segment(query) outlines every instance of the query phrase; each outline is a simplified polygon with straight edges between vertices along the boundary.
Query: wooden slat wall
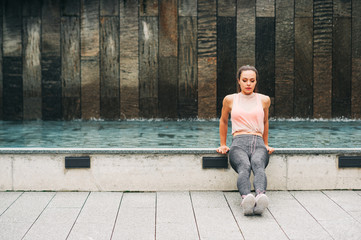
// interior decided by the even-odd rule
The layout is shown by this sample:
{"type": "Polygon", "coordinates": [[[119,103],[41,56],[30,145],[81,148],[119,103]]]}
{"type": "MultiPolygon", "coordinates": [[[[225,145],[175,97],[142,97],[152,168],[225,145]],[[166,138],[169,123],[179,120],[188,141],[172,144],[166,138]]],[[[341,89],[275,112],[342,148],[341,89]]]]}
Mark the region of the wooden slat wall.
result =
{"type": "Polygon", "coordinates": [[[216,116],[217,112],[217,46],[217,7],[217,1],[213,0],[209,1],[205,0],[198,0],[197,8],[198,12],[197,32],[198,34],[198,73],[198,117],[203,118],[211,118],[216,116]]]}
{"type": "Polygon", "coordinates": [[[352,85],[351,96],[351,117],[356,118],[361,118],[361,80],[360,82],[361,76],[361,1],[352,1],[352,80],[351,87],[352,85]]]}
{"type": "Polygon", "coordinates": [[[295,78],[294,89],[294,116],[305,118],[312,118],[313,112],[313,87],[312,89],[313,81],[313,0],[304,0],[302,1],[295,1],[295,45],[294,74],[295,78]]]}
{"type": "Polygon", "coordinates": [[[328,118],[335,117],[346,117],[361,118],[361,4],[355,0],[196,0],[28,0],[4,0],[0,5],[0,120],[42,119],[46,120],[160,118],[215,118],[220,116],[223,97],[236,91],[237,87],[235,76],[238,68],[247,64],[256,66],[260,75],[258,91],[271,97],[270,115],[274,117],[328,118]]]}

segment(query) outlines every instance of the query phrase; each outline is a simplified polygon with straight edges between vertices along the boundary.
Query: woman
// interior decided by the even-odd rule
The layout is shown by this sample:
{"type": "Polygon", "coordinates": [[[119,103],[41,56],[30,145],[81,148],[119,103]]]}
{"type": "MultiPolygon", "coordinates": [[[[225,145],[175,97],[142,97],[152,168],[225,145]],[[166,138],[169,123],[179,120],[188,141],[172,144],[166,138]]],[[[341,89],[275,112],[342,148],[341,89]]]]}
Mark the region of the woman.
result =
{"type": "Polygon", "coordinates": [[[220,135],[220,142],[221,146],[217,149],[217,153],[226,154],[229,150],[229,157],[232,168],[238,173],[237,186],[240,193],[243,199],[241,205],[243,209],[244,215],[261,215],[268,206],[268,197],[265,195],[267,183],[267,179],[265,173],[265,169],[268,164],[269,155],[275,150],[268,146],[268,134],[269,124],[268,119],[270,102],[270,97],[254,92],[258,81],[258,71],[254,67],[247,65],[240,68],[237,74],[237,79],[240,89],[239,93],[228,95],[224,98],[219,127],[220,135]],[[227,147],[226,143],[229,113],[231,114],[232,128],[232,132],[233,138],[231,148],[227,147]],[[250,174],[252,169],[254,176],[254,187],[256,194],[256,198],[251,193],[250,174]]]}

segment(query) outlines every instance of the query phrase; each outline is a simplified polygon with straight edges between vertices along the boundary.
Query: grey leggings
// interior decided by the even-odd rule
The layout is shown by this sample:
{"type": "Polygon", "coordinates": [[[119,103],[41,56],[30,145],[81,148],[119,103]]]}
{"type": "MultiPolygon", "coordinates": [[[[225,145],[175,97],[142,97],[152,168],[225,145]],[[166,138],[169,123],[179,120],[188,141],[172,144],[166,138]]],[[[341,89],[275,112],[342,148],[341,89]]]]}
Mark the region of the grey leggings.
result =
{"type": "Polygon", "coordinates": [[[238,174],[237,187],[241,195],[248,195],[251,191],[250,175],[252,170],[254,175],[254,179],[253,183],[256,194],[265,193],[267,185],[267,180],[265,172],[265,168],[267,167],[269,160],[269,155],[264,143],[262,137],[255,135],[251,135],[248,134],[244,135],[236,135],[233,139],[231,147],[229,153],[229,157],[230,163],[232,167],[238,174]]]}

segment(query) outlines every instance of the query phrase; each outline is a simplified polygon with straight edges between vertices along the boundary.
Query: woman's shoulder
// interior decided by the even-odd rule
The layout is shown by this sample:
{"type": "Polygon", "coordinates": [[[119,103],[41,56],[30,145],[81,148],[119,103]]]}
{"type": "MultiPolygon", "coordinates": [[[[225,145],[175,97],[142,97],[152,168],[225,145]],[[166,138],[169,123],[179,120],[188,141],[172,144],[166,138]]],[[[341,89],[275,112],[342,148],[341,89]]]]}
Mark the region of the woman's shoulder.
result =
{"type": "Polygon", "coordinates": [[[266,105],[267,106],[269,106],[271,103],[270,97],[266,95],[258,93],[256,93],[259,97],[262,103],[266,105]]]}
{"type": "Polygon", "coordinates": [[[234,96],[235,96],[238,94],[236,93],[227,95],[224,97],[224,101],[233,101],[234,96]]]}

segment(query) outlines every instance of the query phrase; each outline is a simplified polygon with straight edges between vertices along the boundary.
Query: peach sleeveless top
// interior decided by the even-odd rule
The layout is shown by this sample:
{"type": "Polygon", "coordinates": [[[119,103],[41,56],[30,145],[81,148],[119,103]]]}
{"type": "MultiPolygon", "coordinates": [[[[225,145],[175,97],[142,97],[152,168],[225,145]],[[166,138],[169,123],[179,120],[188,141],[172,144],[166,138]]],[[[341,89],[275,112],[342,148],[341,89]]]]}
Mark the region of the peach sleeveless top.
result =
{"type": "Polygon", "coordinates": [[[260,97],[257,93],[253,93],[250,95],[245,95],[241,93],[237,93],[239,94],[234,94],[232,110],[231,111],[232,133],[233,135],[235,132],[250,133],[259,133],[263,135],[264,129],[264,112],[261,101],[260,97]]]}

